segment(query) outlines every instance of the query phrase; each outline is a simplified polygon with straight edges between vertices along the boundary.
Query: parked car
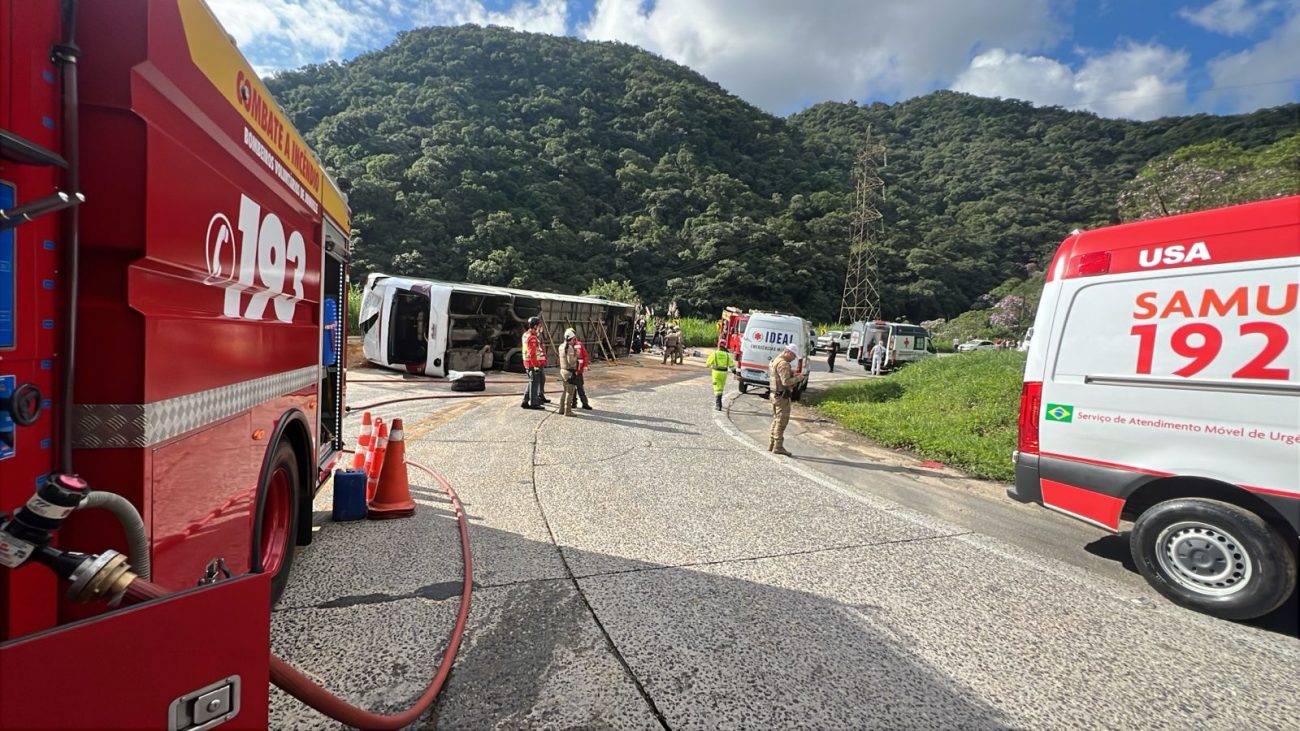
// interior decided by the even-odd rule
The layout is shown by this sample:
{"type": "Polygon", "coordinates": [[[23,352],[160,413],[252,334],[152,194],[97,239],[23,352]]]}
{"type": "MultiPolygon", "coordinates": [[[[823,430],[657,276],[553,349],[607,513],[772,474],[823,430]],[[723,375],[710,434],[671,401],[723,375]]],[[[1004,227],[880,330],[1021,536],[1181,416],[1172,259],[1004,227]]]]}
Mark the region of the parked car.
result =
{"type": "Polygon", "coordinates": [[[984,349],[995,349],[996,345],[993,341],[985,340],[971,340],[957,346],[957,352],[971,352],[984,349]]]}
{"type": "Polygon", "coordinates": [[[830,344],[833,340],[838,340],[840,346],[839,351],[841,355],[847,352],[851,336],[851,331],[828,331],[826,334],[817,336],[815,340],[815,352],[829,352],[830,344]]]}

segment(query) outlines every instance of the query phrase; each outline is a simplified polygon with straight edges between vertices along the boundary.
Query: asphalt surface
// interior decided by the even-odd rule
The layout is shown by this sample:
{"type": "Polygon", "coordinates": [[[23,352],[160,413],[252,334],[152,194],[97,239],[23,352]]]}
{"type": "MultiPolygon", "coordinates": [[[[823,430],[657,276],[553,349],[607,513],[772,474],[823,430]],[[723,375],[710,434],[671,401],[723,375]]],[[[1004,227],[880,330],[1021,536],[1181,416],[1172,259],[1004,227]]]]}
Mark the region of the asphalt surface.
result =
{"type": "MultiPolygon", "coordinates": [[[[787,434],[794,460],[765,453],[767,401],[728,389],[726,412],[716,413],[701,358],[671,369],[655,361],[593,369],[588,381],[594,410],[568,417],[520,409],[518,397],[407,402],[375,408],[377,414],[405,419],[408,457],[440,470],[455,485],[470,517],[475,583],[467,632],[447,688],[420,728],[885,728],[1300,728],[1300,643],[1287,616],[1248,626],[1216,620],[1169,605],[1125,566],[1114,538],[1034,507],[1011,503],[996,486],[864,442],[798,410],[787,434]]],[[[273,649],[345,698],[376,711],[399,711],[418,695],[441,659],[459,604],[461,566],[456,524],[445,495],[412,471],[417,516],[400,521],[331,523],[329,488],[317,498],[317,540],[298,554],[290,587],[273,616],[273,649]]],[[[374,371],[352,372],[350,404],[446,392],[445,386],[374,371]]],[[[276,691],[271,724],[278,729],[337,726],[276,691]]],[[[815,384],[859,376],[858,369],[814,376],[815,384]]],[[[518,394],[523,386],[508,383],[489,390],[518,394]]]]}

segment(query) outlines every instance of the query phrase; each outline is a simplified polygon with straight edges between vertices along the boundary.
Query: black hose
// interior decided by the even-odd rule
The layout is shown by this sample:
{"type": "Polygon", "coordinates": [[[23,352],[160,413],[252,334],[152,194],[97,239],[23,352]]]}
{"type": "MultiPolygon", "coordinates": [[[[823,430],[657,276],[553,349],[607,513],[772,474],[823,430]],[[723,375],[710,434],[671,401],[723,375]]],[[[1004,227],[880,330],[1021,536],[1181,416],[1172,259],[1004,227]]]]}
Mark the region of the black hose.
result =
{"type": "Polygon", "coordinates": [[[505,397],[509,396],[520,397],[519,393],[514,392],[498,393],[481,393],[451,393],[423,396],[397,398],[358,406],[348,406],[344,409],[349,412],[362,411],[390,404],[414,401],[459,398],[505,397]]]}
{"type": "MultiPolygon", "coordinates": [[[[60,452],[59,471],[73,474],[72,458],[73,424],[72,413],[74,398],[77,315],[79,279],[79,218],[80,206],[73,206],[65,211],[65,263],[67,297],[63,337],[61,397],[59,401],[60,452]]],[[[52,60],[59,65],[62,82],[63,124],[63,155],[66,161],[65,187],[70,194],[80,193],[79,157],[77,63],[80,51],[75,42],[77,11],[77,0],[63,0],[62,17],[64,41],[52,49],[52,60]]]]}

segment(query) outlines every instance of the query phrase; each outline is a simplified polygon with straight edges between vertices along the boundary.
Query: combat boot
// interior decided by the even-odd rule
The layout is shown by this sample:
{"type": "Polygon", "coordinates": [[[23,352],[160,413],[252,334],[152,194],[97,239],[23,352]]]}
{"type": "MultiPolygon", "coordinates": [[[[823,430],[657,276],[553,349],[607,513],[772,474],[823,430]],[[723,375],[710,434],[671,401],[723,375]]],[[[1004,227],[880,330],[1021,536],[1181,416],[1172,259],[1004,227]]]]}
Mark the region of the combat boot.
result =
{"type": "Polygon", "coordinates": [[[783,439],[781,440],[775,440],[772,451],[773,453],[785,456],[793,456],[792,453],[785,449],[783,445],[783,439]]]}

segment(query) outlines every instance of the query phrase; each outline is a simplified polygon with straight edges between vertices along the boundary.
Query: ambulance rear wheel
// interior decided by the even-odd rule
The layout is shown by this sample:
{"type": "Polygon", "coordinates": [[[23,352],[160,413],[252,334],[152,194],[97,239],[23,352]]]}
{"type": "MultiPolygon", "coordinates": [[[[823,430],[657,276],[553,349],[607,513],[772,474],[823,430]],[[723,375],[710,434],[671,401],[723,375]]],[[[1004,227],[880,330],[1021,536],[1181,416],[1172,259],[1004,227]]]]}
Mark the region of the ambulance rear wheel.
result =
{"type": "Polygon", "coordinates": [[[748,384],[743,381],[738,381],[738,387],[739,393],[743,394],[747,393],[748,389],[748,384]]]}
{"type": "Polygon", "coordinates": [[[1259,516],[1235,505],[1211,499],[1189,498],[1162,502],[1143,512],[1136,522],[1130,538],[1132,556],[1144,578],[1159,592],[1176,604],[1228,620],[1247,620],[1267,614],[1288,600],[1296,585],[1296,557],[1281,534],[1259,516]]]}
{"type": "Polygon", "coordinates": [[[281,441],[271,459],[270,465],[258,494],[258,510],[254,536],[258,560],[255,570],[271,574],[271,601],[274,606],[287,586],[295,552],[300,493],[300,477],[297,457],[291,444],[281,441]]]}

